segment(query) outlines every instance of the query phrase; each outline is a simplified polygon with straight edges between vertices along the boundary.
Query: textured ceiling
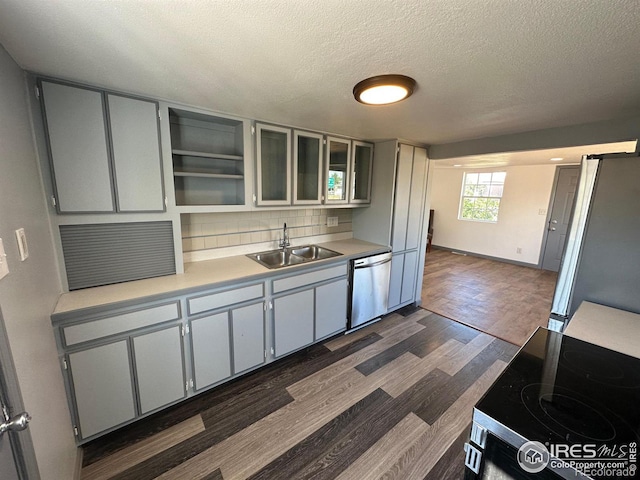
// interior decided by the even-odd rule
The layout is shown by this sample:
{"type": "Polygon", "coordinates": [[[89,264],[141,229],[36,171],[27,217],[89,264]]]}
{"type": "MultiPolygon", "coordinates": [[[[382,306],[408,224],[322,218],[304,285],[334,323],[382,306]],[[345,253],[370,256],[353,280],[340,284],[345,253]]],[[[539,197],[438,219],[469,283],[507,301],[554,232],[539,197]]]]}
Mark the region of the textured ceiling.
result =
{"type": "Polygon", "coordinates": [[[636,115],[640,113],[640,1],[630,0],[155,0],[0,0],[0,42],[23,68],[30,71],[263,120],[371,139],[398,137],[430,145],[636,115]],[[369,107],[357,103],[350,94],[355,83],[367,77],[389,72],[415,77],[419,88],[411,99],[393,106],[369,107]]]}

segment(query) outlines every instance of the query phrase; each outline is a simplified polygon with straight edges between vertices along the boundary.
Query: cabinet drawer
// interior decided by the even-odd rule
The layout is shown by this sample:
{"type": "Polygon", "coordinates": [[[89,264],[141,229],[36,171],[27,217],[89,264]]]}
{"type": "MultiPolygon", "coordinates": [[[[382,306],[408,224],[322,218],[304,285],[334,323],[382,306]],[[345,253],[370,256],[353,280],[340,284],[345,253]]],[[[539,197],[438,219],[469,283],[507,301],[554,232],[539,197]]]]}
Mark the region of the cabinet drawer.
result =
{"type": "Polygon", "coordinates": [[[193,315],[199,313],[216,309],[246,301],[256,299],[264,296],[264,283],[258,284],[236,289],[218,292],[211,294],[190,298],[187,300],[188,306],[188,311],[189,315],[193,315]]]}
{"type": "Polygon", "coordinates": [[[146,327],[181,318],[178,301],[172,303],[156,306],[150,308],[128,312],[80,324],[64,327],[63,332],[65,343],[68,346],[134,330],[139,328],[146,327]]]}
{"type": "Polygon", "coordinates": [[[285,291],[290,289],[312,284],[338,277],[347,275],[347,264],[343,264],[337,266],[304,274],[297,275],[273,281],[273,289],[274,293],[285,291]]]}

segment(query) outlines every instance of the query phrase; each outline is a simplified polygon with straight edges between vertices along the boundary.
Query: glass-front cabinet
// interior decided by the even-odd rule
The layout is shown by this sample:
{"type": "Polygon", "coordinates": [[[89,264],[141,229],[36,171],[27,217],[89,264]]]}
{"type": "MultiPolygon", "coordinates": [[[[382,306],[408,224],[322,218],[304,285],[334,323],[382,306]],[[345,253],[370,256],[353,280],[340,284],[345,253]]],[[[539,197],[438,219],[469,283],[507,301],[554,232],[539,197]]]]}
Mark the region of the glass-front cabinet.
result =
{"type": "Polygon", "coordinates": [[[351,141],[346,139],[331,137],[327,137],[326,164],[326,204],[334,204],[349,203],[348,192],[350,183],[351,145],[351,141]]]}
{"type": "Polygon", "coordinates": [[[291,129],[256,123],[257,187],[257,204],[266,206],[285,205],[291,205],[291,150],[290,146],[291,140],[291,129]]]}
{"type": "Polygon", "coordinates": [[[352,145],[353,145],[352,156],[351,181],[350,197],[349,199],[350,203],[370,203],[371,199],[371,184],[372,174],[373,152],[373,145],[371,144],[353,140],[352,145]]]}
{"type": "Polygon", "coordinates": [[[322,188],[323,166],[322,160],[323,146],[323,135],[314,133],[295,130],[293,136],[293,169],[293,203],[299,205],[310,205],[322,203],[322,188]]]}

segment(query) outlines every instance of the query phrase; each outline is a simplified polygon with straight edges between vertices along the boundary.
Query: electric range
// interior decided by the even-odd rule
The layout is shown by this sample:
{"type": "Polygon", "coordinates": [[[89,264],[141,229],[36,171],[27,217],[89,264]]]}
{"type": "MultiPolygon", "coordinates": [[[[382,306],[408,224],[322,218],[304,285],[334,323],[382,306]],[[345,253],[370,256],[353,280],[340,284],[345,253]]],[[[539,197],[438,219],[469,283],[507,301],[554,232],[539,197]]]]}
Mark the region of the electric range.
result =
{"type": "Polygon", "coordinates": [[[637,450],[640,439],[640,359],[585,342],[559,333],[539,328],[521,349],[474,409],[470,442],[465,445],[466,478],[535,479],[608,479],[640,478],[637,469],[637,450]]]}

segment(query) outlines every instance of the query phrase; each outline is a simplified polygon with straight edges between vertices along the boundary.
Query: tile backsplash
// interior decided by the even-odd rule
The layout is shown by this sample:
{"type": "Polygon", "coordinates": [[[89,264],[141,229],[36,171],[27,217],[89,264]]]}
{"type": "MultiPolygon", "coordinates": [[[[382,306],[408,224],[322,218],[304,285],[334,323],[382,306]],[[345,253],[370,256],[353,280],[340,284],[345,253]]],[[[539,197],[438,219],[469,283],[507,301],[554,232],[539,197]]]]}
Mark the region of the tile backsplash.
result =
{"type": "Polygon", "coordinates": [[[322,235],[352,232],[352,209],[333,209],[310,208],[306,209],[297,209],[226,213],[198,213],[181,215],[183,253],[214,249],[272,242],[275,249],[282,235],[284,222],[286,223],[290,239],[295,240],[322,235]],[[327,217],[338,217],[338,225],[329,227],[327,223],[327,217]]]}

